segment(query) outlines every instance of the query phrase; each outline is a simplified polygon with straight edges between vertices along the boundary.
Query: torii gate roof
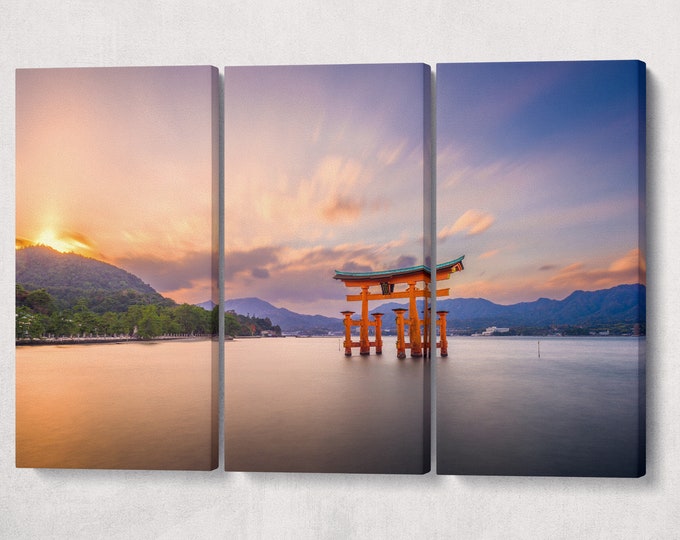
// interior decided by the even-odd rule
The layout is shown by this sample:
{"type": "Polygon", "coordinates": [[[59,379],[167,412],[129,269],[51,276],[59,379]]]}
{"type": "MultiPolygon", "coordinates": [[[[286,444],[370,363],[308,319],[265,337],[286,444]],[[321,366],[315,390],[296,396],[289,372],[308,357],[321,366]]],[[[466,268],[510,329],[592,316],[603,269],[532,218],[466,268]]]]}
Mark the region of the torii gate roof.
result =
{"type": "MultiPolygon", "coordinates": [[[[346,282],[370,282],[377,283],[394,281],[399,282],[403,282],[410,278],[415,278],[420,280],[429,279],[432,270],[427,266],[422,265],[397,269],[369,272],[349,272],[336,269],[334,278],[346,282]]],[[[452,272],[464,270],[463,269],[464,255],[456,259],[436,265],[437,280],[448,278],[452,272]]]]}

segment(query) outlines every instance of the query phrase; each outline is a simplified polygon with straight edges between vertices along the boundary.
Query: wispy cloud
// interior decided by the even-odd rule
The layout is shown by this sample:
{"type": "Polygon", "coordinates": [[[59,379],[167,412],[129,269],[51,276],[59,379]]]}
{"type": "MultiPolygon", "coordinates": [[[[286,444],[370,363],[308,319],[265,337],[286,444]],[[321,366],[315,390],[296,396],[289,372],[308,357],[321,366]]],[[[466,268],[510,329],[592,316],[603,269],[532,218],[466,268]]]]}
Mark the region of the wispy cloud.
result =
{"type": "Polygon", "coordinates": [[[495,221],[495,217],[487,212],[475,209],[468,210],[451,225],[440,230],[438,236],[439,240],[443,240],[457,233],[462,232],[468,235],[475,235],[480,234],[486,231],[492,226],[495,221]]]}
{"type": "Polygon", "coordinates": [[[483,260],[484,259],[488,259],[496,256],[500,253],[500,249],[492,249],[494,250],[487,251],[479,255],[478,258],[483,260]]]}
{"type": "Polygon", "coordinates": [[[644,262],[640,260],[638,248],[631,250],[624,255],[612,261],[609,265],[601,267],[591,267],[583,262],[575,262],[560,269],[550,278],[545,282],[541,288],[547,290],[551,289],[562,290],[566,292],[576,290],[593,290],[612,287],[624,283],[639,283],[643,278],[644,262]]]}

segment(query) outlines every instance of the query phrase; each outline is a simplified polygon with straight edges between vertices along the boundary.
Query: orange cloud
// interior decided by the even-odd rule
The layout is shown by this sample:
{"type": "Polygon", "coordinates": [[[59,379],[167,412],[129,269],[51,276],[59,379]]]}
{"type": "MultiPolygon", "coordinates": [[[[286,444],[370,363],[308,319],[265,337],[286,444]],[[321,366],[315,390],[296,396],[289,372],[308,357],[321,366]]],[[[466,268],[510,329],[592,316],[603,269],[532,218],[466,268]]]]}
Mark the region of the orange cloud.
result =
{"type": "Polygon", "coordinates": [[[531,285],[527,282],[523,280],[510,282],[499,280],[477,280],[470,282],[456,284],[452,282],[452,297],[471,298],[479,298],[492,299],[493,302],[504,304],[510,304],[528,299],[527,290],[532,295],[531,285]]]}
{"type": "Polygon", "coordinates": [[[609,267],[609,271],[619,273],[623,272],[638,271],[638,269],[642,272],[646,272],[646,262],[639,249],[640,248],[634,248],[627,253],[627,254],[611,263],[609,267]]]}
{"type": "Polygon", "coordinates": [[[491,258],[497,255],[500,251],[499,249],[495,249],[483,253],[478,256],[479,259],[486,259],[491,258]]]}
{"type": "Polygon", "coordinates": [[[474,209],[468,210],[451,225],[441,230],[437,237],[441,240],[447,238],[459,232],[464,232],[469,236],[480,234],[488,230],[495,221],[495,217],[488,213],[474,209]]]}
{"type": "Polygon", "coordinates": [[[32,245],[42,245],[50,247],[55,250],[64,253],[74,253],[103,260],[105,259],[101,254],[96,251],[96,244],[84,234],[66,230],[59,230],[51,228],[44,229],[32,240],[20,237],[16,238],[15,243],[16,248],[24,247],[32,245]]]}
{"type": "Polygon", "coordinates": [[[33,245],[35,243],[25,238],[20,237],[16,237],[18,238],[15,238],[15,249],[19,249],[33,245]]]}
{"type": "Polygon", "coordinates": [[[635,248],[619,258],[614,260],[608,267],[589,269],[584,264],[579,262],[571,264],[561,269],[544,284],[543,289],[559,289],[564,291],[583,290],[592,290],[608,288],[622,284],[644,282],[645,262],[640,256],[639,250],[635,248]]]}

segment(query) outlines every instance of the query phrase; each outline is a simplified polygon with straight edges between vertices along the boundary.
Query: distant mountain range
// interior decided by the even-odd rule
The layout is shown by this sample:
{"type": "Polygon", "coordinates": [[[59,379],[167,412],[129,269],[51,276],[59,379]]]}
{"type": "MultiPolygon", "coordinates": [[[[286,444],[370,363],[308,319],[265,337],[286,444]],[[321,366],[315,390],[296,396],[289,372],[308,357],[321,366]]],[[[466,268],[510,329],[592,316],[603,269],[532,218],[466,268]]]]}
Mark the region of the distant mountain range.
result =
{"type": "MultiPolygon", "coordinates": [[[[589,291],[575,291],[563,300],[541,299],[509,305],[500,305],[484,299],[459,298],[438,300],[436,309],[449,311],[446,322],[450,329],[482,329],[488,326],[509,327],[527,326],[632,324],[645,323],[646,301],[646,289],[644,285],[618,285],[607,290],[589,291]]],[[[164,297],[135,275],[109,264],[72,253],[64,254],[45,246],[31,246],[16,251],[16,282],[29,290],[44,288],[55,298],[61,309],[72,307],[81,298],[87,299],[89,308],[96,312],[125,311],[128,305],[149,303],[173,305],[174,301],[164,297]]],[[[225,301],[225,310],[232,310],[239,314],[267,318],[285,332],[325,333],[342,331],[344,327],[341,318],[301,314],[276,306],[257,298],[239,298],[225,301]]],[[[382,326],[387,330],[396,327],[391,309],[407,307],[407,303],[387,302],[371,311],[385,313],[382,326]]],[[[208,301],[198,305],[209,310],[215,305],[208,301]]]]}
{"type": "Polygon", "coordinates": [[[278,308],[267,302],[258,298],[250,298],[242,298],[225,301],[225,311],[231,310],[242,315],[249,315],[264,318],[268,317],[274,325],[279,325],[284,332],[298,332],[325,333],[335,331],[340,331],[345,327],[341,319],[317,315],[303,315],[284,308],[278,308]]]}
{"type": "Polygon", "coordinates": [[[208,311],[210,311],[217,305],[212,300],[209,300],[196,304],[195,305],[204,309],[208,311]]]}
{"type": "Polygon", "coordinates": [[[632,284],[617,286],[609,289],[594,291],[575,291],[562,300],[542,298],[532,302],[524,302],[511,305],[501,305],[482,299],[458,299],[437,300],[437,310],[448,310],[447,325],[462,328],[469,327],[496,326],[501,327],[563,325],[595,325],[625,323],[644,323],[646,318],[646,289],[644,285],[632,284]]]}
{"type": "MultiPolygon", "coordinates": [[[[610,289],[594,291],[576,291],[561,301],[542,298],[532,302],[524,302],[511,305],[501,305],[481,298],[473,299],[461,298],[438,300],[436,309],[449,311],[447,322],[448,328],[465,328],[480,329],[490,326],[507,327],[563,325],[595,325],[625,323],[632,324],[645,322],[646,300],[646,289],[644,285],[618,285],[610,289]]],[[[269,317],[273,324],[279,325],[284,332],[318,332],[341,331],[343,327],[342,319],[317,315],[302,315],[283,308],[279,308],[258,298],[243,298],[225,301],[225,309],[264,318],[269,317]]],[[[394,318],[390,316],[392,309],[408,307],[406,303],[384,303],[370,312],[384,312],[383,329],[395,329],[394,318]]],[[[419,302],[420,310],[423,304],[419,302]]]]}

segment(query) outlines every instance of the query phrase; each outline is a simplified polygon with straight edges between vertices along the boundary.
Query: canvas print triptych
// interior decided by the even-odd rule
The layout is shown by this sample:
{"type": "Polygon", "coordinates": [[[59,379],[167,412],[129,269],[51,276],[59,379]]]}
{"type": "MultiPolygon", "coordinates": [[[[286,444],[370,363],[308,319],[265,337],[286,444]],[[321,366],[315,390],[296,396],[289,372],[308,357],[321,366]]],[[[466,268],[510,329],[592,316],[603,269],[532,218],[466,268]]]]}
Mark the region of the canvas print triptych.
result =
{"type": "Polygon", "coordinates": [[[438,474],[638,477],[645,473],[645,65],[637,61],[490,63],[414,64],[225,67],[220,103],[220,72],[209,66],[16,70],[16,461],[17,467],[212,470],[223,460],[226,471],[424,474],[434,467],[438,474]],[[218,454],[222,427],[224,456],[218,454]]]}

